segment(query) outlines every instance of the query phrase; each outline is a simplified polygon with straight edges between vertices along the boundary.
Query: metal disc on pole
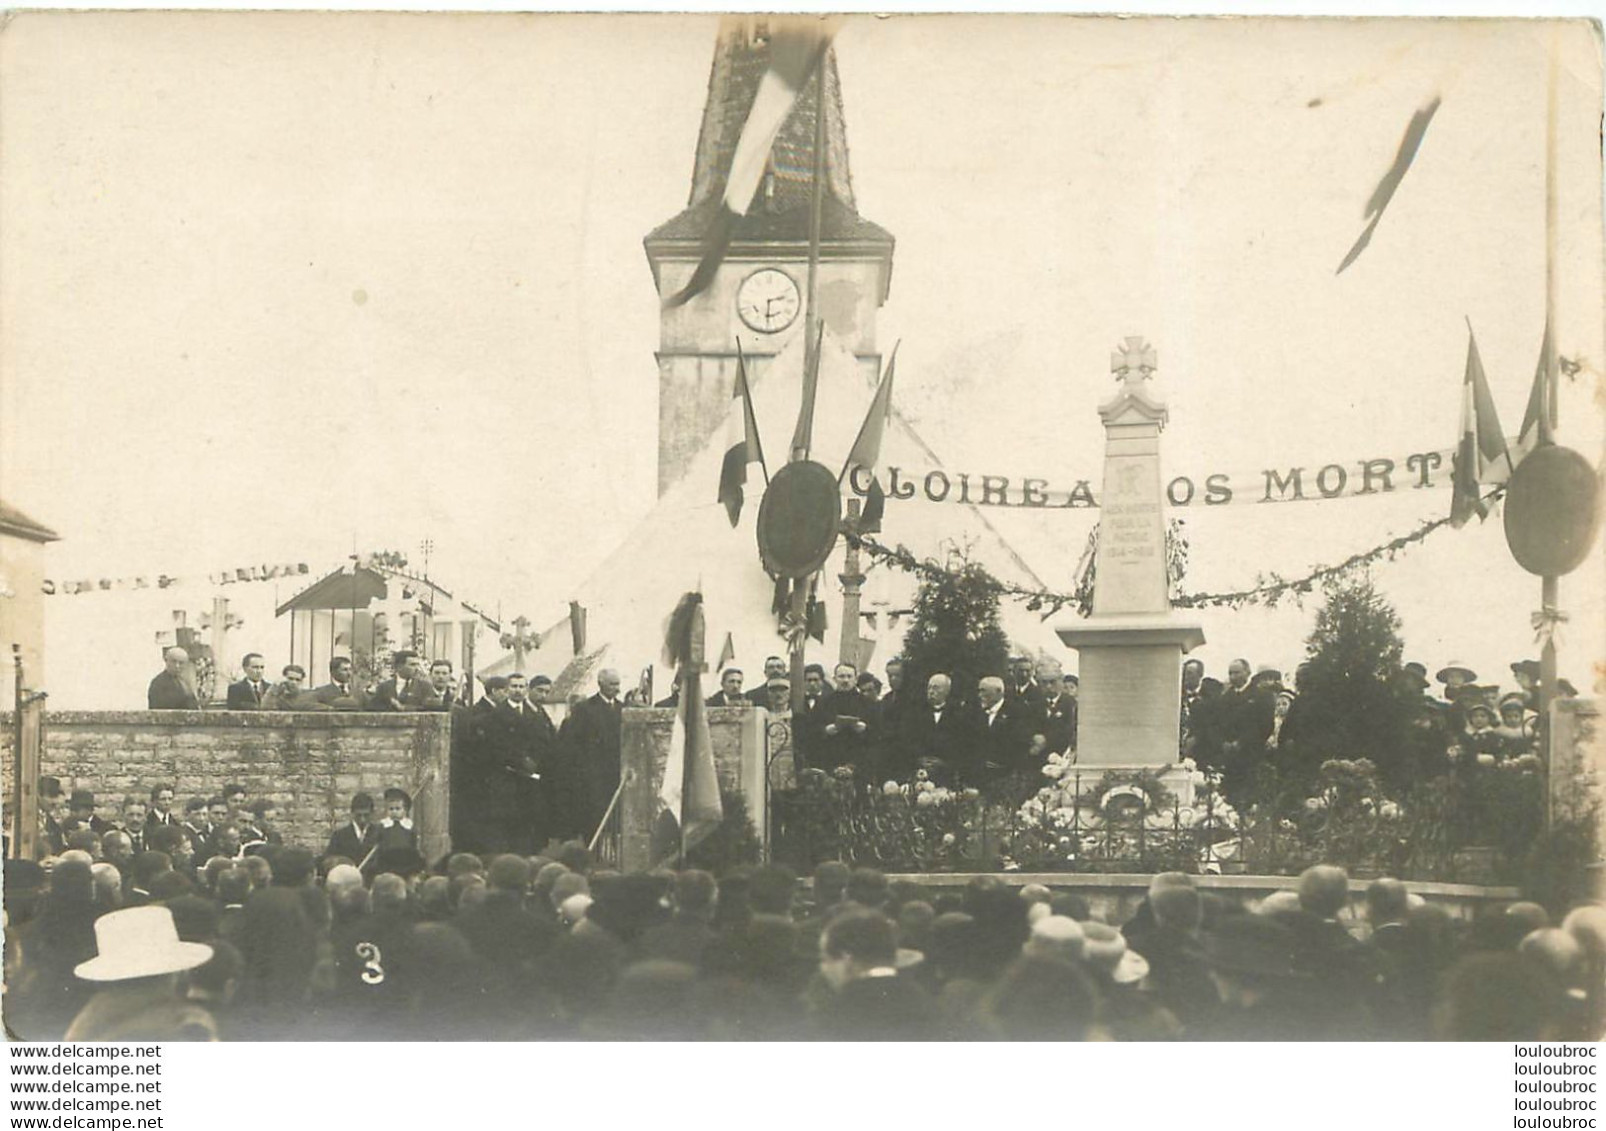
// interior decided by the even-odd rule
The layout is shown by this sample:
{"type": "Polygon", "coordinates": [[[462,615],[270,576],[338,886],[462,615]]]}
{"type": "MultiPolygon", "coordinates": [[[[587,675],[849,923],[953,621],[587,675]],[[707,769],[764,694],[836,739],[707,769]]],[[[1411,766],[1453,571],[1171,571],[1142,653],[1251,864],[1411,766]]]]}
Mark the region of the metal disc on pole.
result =
{"type": "Polygon", "coordinates": [[[1559,577],[1576,569],[1586,558],[1598,527],[1600,495],[1598,476],[1585,457],[1573,450],[1553,444],[1539,447],[1522,460],[1510,478],[1504,510],[1504,526],[1508,544],[1516,561],[1528,572],[1544,577],[1559,577]]]}
{"type": "Polygon", "coordinates": [[[799,579],[808,577],[823,565],[838,540],[842,507],[841,491],[834,472],[818,462],[805,460],[785,464],[774,476],[761,501],[757,524],[758,547],[764,567],[772,576],[799,579]]]}

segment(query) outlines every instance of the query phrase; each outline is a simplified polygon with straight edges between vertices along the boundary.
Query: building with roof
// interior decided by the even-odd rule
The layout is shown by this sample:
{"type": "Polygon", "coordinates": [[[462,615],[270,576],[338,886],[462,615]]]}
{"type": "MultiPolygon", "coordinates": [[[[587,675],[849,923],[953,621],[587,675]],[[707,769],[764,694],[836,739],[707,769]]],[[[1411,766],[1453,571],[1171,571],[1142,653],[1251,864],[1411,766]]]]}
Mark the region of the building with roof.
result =
{"type": "Polygon", "coordinates": [[[497,620],[433,581],[372,557],[361,559],[325,575],[275,608],[275,618],[285,636],[283,655],[306,668],[312,685],[326,682],[329,662],[336,654],[353,659],[359,679],[378,681],[388,675],[388,654],[408,647],[429,660],[450,660],[458,674],[473,668],[483,629],[492,640],[502,629],[497,620]]]}

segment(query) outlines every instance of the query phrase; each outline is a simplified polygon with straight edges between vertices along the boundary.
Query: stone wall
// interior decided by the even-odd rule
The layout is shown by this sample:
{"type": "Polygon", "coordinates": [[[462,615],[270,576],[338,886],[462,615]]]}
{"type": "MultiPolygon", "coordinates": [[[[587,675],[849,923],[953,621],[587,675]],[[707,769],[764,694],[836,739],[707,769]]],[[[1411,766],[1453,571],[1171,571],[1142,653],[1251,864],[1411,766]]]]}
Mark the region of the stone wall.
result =
{"type": "MultiPolygon", "coordinates": [[[[1013,887],[1039,883],[1056,892],[1074,892],[1087,900],[1092,912],[1113,925],[1129,921],[1146,895],[1152,876],[1145,874],[1016,873],[989,874],[1013,887]]],[[[1455,918],[1468,921],[1482,912],[1522,897],[1516,887],[1409,881],[1407,887],[1426,901],[1440,905],[1455,918]]],[[[1244,875],[1240,876],[1197,875],[1192,878],[1198,888],[1228,902],[1250,905],[1278,891],[1297,891],[1298,877],[1244,875]]],[[[890,879],[908,882],[925,889],[925,898],[931,899],[943,891],[961,888],[977,877],[975,873],[913,873],[891,875],[890,879]]],[[[1349,906],[1341,917],[1355,924],[1362,921],[1365,891],[1371,880],[1351,879],[1349,886],[1349,906]]]]}
{"type": "MultiPolygon", "coordinates": [[[[624,787],[620,800],[621,866],[626,870],[646,869],[656,862],[650,860],[651,833],[662,803],[658,801],[676,711],[666,708],[634,708],[623,711],[621,763],[624,787]]],[[[763,774],[767,712],[760,709],[709,708],[707,713],[716,768],[723,791],[742,791],[761,844],[766,843],[764,822],[766,806],[763,774]]]]}
{"type": "MultiPolygon", "coordinates": [[[[59,777],[65,789],[84,788],[95,792],[101,816],[112,817],[125,793],[146,796],[158,781],[175,785],[178,809],[191,797],[212,797],[231,781],[244,785],[253,799],[265,797],[277,802],[284,841],[321,853],[333,828],[346,818],[352,794],[367,791],[377,799],[386,787],[400,786],[415,797],[413,815],[425,857],[432,862],[447,849],[449,715],[433,713],[380,714],[321,712],[67,712],[46,713],[40,773],[59,777]]],[[[0,714],[0,777],[9,801],[14,760],[15,716],[0,714]]]]}

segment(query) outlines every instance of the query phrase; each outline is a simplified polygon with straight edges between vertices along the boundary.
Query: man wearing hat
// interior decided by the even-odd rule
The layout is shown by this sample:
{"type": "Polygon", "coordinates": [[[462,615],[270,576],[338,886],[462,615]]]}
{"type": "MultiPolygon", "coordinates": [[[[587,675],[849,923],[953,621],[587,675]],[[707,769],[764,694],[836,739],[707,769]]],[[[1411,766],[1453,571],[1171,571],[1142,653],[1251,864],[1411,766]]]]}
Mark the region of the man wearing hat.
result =
{"type": "Polygon", "coordinates": [[[64,812],[64,792],[59,780],[52,776],[41,776],[38,781],[39,827],[39,837],[38,852],[42,855],[58,856],[65,848],[65,840],[60,819],[64,812]]]}
{"type": "Polygon", "coordinates": [[[71,820],[89,828],[99,837],[112,827],[96,814],[96,798],[93,792],[87,789],[73,789],[68,805],[69,815],[71,820]]]}
{"type": "Polygon", "coordinates": [[[212,946],[180,941],[170,909],[154,905],[109,912],[94,922],[97,956],[74,967],[76,977],[99,987],[68,1028],[63,1039],[70,1041],[214,1041],[219,1038],[214,1020],[206,1009],[184,998],[177,975],[200,966],[212,958],[212,946]]]}
{"type": "Polygon", "coordinates": [[[1449,732],[1453,735],[1461,733],[1466,727],[1465,709],[1461,701],[1465,689],[1476,683],[1477,675],[1473,670],[1458,661],[1452,661],[1437,672],[1435,678],[1444,685],[1443,696],[1438,705],[1443,712],[1449,732]]]}

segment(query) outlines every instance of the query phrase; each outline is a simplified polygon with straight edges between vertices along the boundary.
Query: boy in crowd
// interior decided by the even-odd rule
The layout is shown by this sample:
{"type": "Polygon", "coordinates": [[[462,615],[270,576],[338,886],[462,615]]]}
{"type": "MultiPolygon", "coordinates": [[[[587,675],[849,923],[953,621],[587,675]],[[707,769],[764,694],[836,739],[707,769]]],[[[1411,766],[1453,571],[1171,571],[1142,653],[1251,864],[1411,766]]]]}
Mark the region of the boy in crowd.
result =
{"type": "Polygon", "coordinates": [[[377,846],[379,829],[373,822],[374,802],[368,793],[358,793],[353,796],[350,805],[350,822],[334,830],[323,857],[343,857],[360,865],[377,846]]]}

